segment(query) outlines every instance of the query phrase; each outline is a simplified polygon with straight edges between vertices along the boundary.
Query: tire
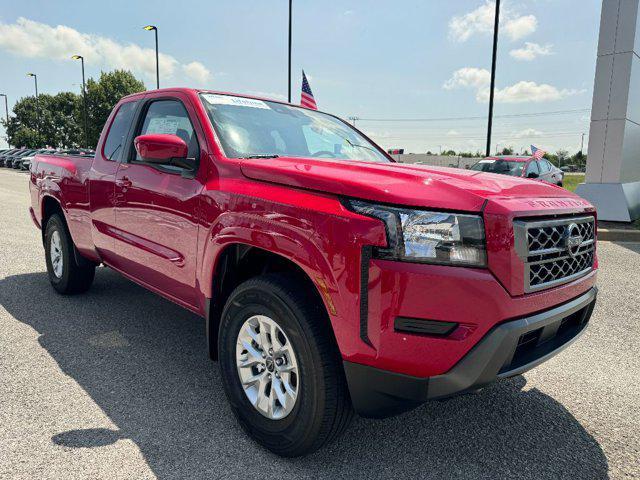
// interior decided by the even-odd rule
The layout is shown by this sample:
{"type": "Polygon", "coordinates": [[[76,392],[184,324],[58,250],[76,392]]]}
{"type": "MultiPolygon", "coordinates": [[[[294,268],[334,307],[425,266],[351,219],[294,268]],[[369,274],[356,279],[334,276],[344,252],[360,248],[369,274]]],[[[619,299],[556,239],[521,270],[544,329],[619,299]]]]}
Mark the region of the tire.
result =
{"type": "MultiPolygon", "coordinates": [[[[219,361],[224,388],[232,410],[244,430],[257,442],[277,455],[291,457],[309,454],[337,438],[348,426],[353,416],[353,412],[340,356],[325,309],[315,293],[302,287],[306,284],[290,274],[270,274],[251,279],[238,286],[230,295],[222,313],[219,336],[219,361]],[[246,325],[251,319],[264,317],[273,320],[284,336],[277,335],[294,353],[294,361],[297,365],[296,376],[290,374],[289,385],[295,385],[296,396],[292,409],[287,396],[285,404],[291,410],[280,418],[271,418],[254,406],[242,385],[237,360],[237,342],[246,325]]],[[[285,373],[281,373],[282,391],[286,392],[285,383],[285,373]]],[[[285,408],[276,401],[274,412],[279,408],[281,415],[285,408]]],[[[275,392],[275,383],[271,383],[271,388],[267,387],[265,391],[275,392]]],[[[277,360],[277,353],[272,357],[268,354],[266,362],[271,358],[277,360]]]]}
{"type": "Polygon", "coordinates": [[[75,251],[74,245],[65,222],[59,214],[54,214],[47,220],[44,241],[46,265],[50,283],[59,294],[72,294],[85,292],[89,289],[93,281],[95,273],[95,264],[79,257],[75,251]],[[53,264],[56,257],[58,261],[53,264]]]}

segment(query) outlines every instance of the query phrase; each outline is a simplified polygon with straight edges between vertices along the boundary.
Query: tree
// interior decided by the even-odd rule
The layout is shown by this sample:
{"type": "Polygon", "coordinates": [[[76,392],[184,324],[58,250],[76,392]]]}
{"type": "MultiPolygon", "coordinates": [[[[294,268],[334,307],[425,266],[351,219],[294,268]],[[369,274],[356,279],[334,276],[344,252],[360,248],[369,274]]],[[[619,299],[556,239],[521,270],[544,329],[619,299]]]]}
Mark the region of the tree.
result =
{"type": "MultiPolygon", "coordinates": [[[[30,148],[36,148],[43,145],[40,140],[38,133],[34,130],[28,127],[24,126],[20,126],[12,132],[14,134],[8,134],[8,143],[14,146],[30,148]]],[[[6,125],[6,120],[2,122],[6,125]]]]}
{"type": "Polygon", "coordinates": [[[581,151],[578,151],[576,154],[571,157],[571,163],[578,166],[579,167],[584,168],[586,164],[586,160],[587,156],[581,151]]]}
{"type": "Polygon", "coordinates": [[[514,153],[513,147],[504,147],[502,151],[501,150],[500,155],[505,155],[505,156],[509,155],[513,155],[514,153]]]}
{"type": "Polygon", "coordinates": [[[569,158],[569,153],[566,149],[561,149],[556,152],[556,166],[560,167],[564,165],[566,165],[567,161],[569,158]]]}
{"type": "MultiPolygon", "coordinates": [[[[9,144],[19,147],[40,148],[46,146],[61,148],[84,146],[84,113],[82,96],[69,92],[62,92],[55,95],[40,94],[37,100],[34,96],[21,98],[13,107],[13,115],[8,122],[2,121],[6,129],[9,144]]],[[[102,129],[112,109],[121,98],[127,95],[145,90],[144,84],[127,71],[117,70],[109,73],[102,72],[98,81],[90,78],[87,83],[88,128],[89,148],[95,148],[102,129]]]]}
{"type": "MultiPolygon", "coordinates": [[[[113,108],[122,97],[135,93],[146,90],[143,82],[135,78],[133,74],[124,70],[116,70],[112,72],[101,72],[98,82],[91,77],[87,82],[88,125],[89,148],[95,148],[104,125],[113,108]]],[[[76,116],[82,121],[82,105],[80,105],[76,116]]]]}
{"type": "Polygon", "coordinates": [[[15,105],[13,109],[14,116],[10,117],[8,124],[4,121],[7,131],[8,140],[11,145],[33,148],[38,148],[48,145],[55,147],[69,147],[79,145],[80,131],[76,116],[76,112],[80,101],[80,97],[70,92],[62,92],[55,95],[41,94],[37,100],[33,96],[21,98],[15,105]]]}

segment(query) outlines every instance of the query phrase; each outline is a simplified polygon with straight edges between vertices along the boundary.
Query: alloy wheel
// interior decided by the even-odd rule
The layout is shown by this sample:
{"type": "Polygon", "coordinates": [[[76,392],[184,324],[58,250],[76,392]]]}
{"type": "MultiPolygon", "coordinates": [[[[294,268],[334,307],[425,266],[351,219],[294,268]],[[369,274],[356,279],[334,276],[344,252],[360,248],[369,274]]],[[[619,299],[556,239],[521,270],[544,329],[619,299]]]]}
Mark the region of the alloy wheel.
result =
{"type": "Polygon", "coordinates": [[[278,420],[287,416],[294,408],[300,387],[300,380],[298,364],[293,347],[287,336],[279,325],[272,318],[262,315],[254,315],[246,320],[239,331],[236,346],[236,365],[241,385],[247,398],[257,411],[269,419],[278,420]]]}

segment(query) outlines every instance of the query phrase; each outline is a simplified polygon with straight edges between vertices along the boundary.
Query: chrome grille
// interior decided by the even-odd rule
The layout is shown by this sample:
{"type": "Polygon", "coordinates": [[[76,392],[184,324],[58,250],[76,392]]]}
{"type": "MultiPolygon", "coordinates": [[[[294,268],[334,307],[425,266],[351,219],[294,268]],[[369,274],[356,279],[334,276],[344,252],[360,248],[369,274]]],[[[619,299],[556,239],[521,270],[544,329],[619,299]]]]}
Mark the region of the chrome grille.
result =
{"type": "Polygon", "coordinates": [[[514,222],[514,231],[516,252],[524,263],[524,285],[526,293],[554,286],[571,281],[591,271],[593,267],[595,247],[595,219],[591,216],[538,221],[518,220],[514,222]]]}

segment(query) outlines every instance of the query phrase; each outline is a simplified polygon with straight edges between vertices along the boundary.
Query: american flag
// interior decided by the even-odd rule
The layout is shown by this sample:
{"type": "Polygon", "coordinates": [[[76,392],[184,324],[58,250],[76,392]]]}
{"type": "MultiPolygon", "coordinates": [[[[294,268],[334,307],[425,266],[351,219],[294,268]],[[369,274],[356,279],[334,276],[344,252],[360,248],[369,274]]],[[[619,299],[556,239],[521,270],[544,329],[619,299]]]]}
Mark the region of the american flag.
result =
{"type": "Polygon", "coordinates": [[[543,150],[531,145],[532,156],[538,160],[539,160],[544,156],[546,152],[543,150]]]}
{"type": "Polygon", "coordinates": [[[305,74],[303,69],[302,74],[302,83],[301,100],[300,104],[304,107],[312,109],[317,110],[317,105],[314,98],[305,74]]]}

